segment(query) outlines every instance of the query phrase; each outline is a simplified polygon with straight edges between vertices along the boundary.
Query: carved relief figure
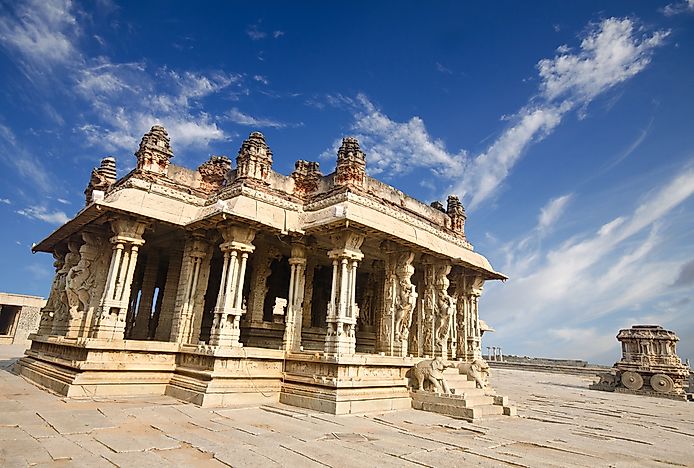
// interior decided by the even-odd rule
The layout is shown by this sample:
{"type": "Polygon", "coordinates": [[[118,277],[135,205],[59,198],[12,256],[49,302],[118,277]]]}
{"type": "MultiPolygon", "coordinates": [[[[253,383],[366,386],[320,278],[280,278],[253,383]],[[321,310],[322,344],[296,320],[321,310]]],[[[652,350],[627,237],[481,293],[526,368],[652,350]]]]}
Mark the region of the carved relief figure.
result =
{"type": "Polygon", "coordinates": [[[79,263],[80,257],[78,243],[71,241],[68,244],[68,252],[65,256],[64,265],[58,273],[59,277],[57,287],[60,292],[60,300],[55,312],[54,318],[58,323],[54,323],[54,325],[59,325],[63,321],[67,319],[68,315],[69,305],[67,287],[67,278],[69,271],[79,263]]]}
{"type": "Polygon", "coordinates": [[[417,294],[415,290],[415,286],[410,281],[411,277],[414,272],[414,268],[411,264],[414,254],[410,252],[406,252],[398,257],[395,273],[397,280],[397,293],[395,297],[394,307],[395,323],[394,329],[395,339],[405,341],[408,339],[410,326],[412,321],[412,314],[416,304],[417,294]]]}

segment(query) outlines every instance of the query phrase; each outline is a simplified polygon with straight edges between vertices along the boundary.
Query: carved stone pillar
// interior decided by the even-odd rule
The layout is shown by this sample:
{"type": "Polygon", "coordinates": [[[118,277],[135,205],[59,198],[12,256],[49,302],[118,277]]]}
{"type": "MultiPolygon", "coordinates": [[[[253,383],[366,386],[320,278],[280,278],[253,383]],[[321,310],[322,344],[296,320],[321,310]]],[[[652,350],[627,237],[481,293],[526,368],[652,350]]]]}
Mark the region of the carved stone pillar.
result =
{"type": "Polygon", "coordinates": [[[94,308],[98,306],[95,300],[99,298],[103,290],[105,282],[105,269],[108,259],[108,252],[104,252],[105,239],[97,234],[83,231],[82,236],[84,241],[79,250],[80,259],[77,264],[71,268],[66,277],[66,290],[68,302],[68,315],[65,337],[70,338],[76,338],[84,334],[84,330],[90,328],[94,308]]]}
{"type": "Polygon", "coordinates": [[[243,286],[248,258],[255,248],[252,243],[255,236],[255,231],[247,227],[233,226],[227,226],[220,229],[225,241],[220,246],[224,259],[221,282],[216,305],[214,311],[214,318],[210,338],[210,345],[238,347],[242,346],[239,341],[240,333],[240,317],[245,311],[245,306],[243,302],[243,286]]]}
{"type": "Polygon", "coordinates": [[[410,329],[412,322],[412,315],[416,305],[417,295],[415,286],[411,282],[411,278],[414,272],[412,262],[414,258],[414,253],[410,251],[395,251],[396,246],[389,243],[385,243],[381,246],[388,251],[385,267],[384,302],[380,316],[377,334],[377,351],[392,356],[406,356],[408,351],[408,345],[410,329]]]}
{"type": "Polygon", "coordinates": [[[347,231],[332,238],[335,248],[327,253],[332,262],[333,268],[331,295],[327,313],[327,330],[325,342],[325,353],[333,355],[351,355],[356,353],[356,338],[355,331],[359,310],[358,306],[355,300],[357,269],[359,262],[364,256],[360,249],[365,236],[354,232],[347,231]]]}
{"type": "Polygon", "coordinates": [[[484,284],[484,279],[479,276],[461,276],[456,279],[455,293],[457,300],[456,322],[457,334],[457,357],[469,362],[477,358],[481,358],[481,333],[479,323],[478,303],[484,284]]]}
{"type": "Polygon", "coordinates": [[[201,322],[204,303],[204,297],[207,287],[211,255],[211,247],[205,238],[203,233],[195,233],[187,240],[183,256],[182,267],[177,289],[177,294],[169,341],[194,344],[198,341],[199,323],[196,329],[196,323],[201,322]]]}
{"type": "Polygon", "coordinates": [[[448,277],[452,267],[448,262],[435,265],[434,270],[434,283],[436,299],[434,316],[435,320],[434,339],[434,355],[446,359],[450,358],[449,341],[451,330],[451,321],[455,315],[456,300],[448,294],[448,289],[450,285],[448,277]]]}
{"type": "Polygon", "coordinates": [[[56,305],[53,317],[51,335],[57,335],[64,336],[67,330],[69,315],[68,294],[66,290],[66,281],[68,273],[71,269],[79,263],[80,257],[79,251],[80,243],[74,238],[68,241],[68,251],[64,258],[64,264],[57,274],[58,280],[57,288],[59,293],[59,299],[56,305]]]}
{"type": "Polygon", "coordinates": [[[468,337],[468,347],[469,359],[473,360],[477,358],[481,358],[481,333],[479,321],[479,301],[484,285],[484,277],[476,276],[472,278],[470,286],[469,298],[470,308],[470,319],[469,328],[471,332],[471,336],[468,337]]]}
{"type": "Polygon", "coordinates": [[[113,249],[104,292],[101,298],[97,312],[96,323],[91,333],[92,337],[120,340],[124,338],[125,322],[131,289],[131,285],[137,261],[139,249],[144,243],[142,236],[147,225],[144,222],[132,219],[121,218],[113,220],[111,224],[112,229],[115,234],[110,240],[113,249]]]}
{"type": "Polygon", "coordinates": [[[423,282],[422,301],[418,309],[417,326],[417,355],[434,357],[439,356],[445,359],[452,357],[449,347],[449,342],[452,328],[450,323],[454,320],[456,309],[456,299],[448,294],[450,283],[448,277],[452,267],[450,263],[427,256],[422,259],[423,267],[423,282]]]}
{"type": "Polygon", "coordinates": [[[289,258],[290,272],[290,279],[287,310],[285,316],[285,329],[283,341],[283,348],[287,351],[299,351],[301,344],[301,335],[303,319],[303,306],[305,290],[306,250],[304,245],[298,242],[292,244],[291,257],[289,258]]]}
{"type": "Polygon", "coordinates": [[[53,321],[56,309],[60,306],[61,286],[61,281],[64,289],[64,279],[61,275],[61,271],[65,261],[65,253],[57,250],[53,252],[55,273],[54,279],[51,288],[50,293],[45,306],[41,311],[41,316],[37,335],[50,335],[53,327],[53,321]]]}

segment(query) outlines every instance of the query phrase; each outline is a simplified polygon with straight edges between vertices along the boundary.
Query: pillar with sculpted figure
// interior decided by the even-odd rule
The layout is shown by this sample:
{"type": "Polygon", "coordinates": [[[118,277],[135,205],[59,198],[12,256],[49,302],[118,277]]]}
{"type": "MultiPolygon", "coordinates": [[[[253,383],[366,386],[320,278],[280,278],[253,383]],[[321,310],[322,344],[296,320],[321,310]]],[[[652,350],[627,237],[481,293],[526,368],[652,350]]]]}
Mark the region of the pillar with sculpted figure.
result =
{"type": "Polygon", "coordinates": [[[172,342],[193,344],[197,343],[204,305],[204,297],[206,292],[212,253],[212,248],[205,236],[204,232],[199,231],[192,234],[186,241],[178,285],[170,336],[172,342]]]}
{"type": "Polygon", "coordinates": [[[147,226],[145,222],[130,218],[117,218],[111,221],[111,228],[115,235],[111,237],[112,251],[105,287],[97,309],[93,328],[90,335],[95,338],[122,340],[124,336],[126,321],[126,317],[134,272],[137,264],[139,249],[144,243],[142,236],[147,226]]]}
{"type": "Polygon", "coordinates": [[[414,273],[414,267],[412,263],[414,259],[414,252],[407,250],[398,250],[397,246],[385,241],[380,247],[388,253],[385,264],[385,277],[383,298],[384,302],[379,319],[376,341],[376,350],[391,356],[406,356],[408,351],[408,345],[413,313],[416,305],[417,295],[416,288],[411,282],[411,278],[414,273]]]}
{"type": "Polygon", "coordinates": [[[58,296],[50,334],[54,335],[65,336],[67,329],[69,316],[68,295],[66,288],[66,282],[69,271],[79,263],[80,257],[79,251],[80,243],[75,236],[68,241],[68,250],[65,255],[63,265],[57,274],[57,283],[56,287],[58,291],[58,296]]]}
{"type": "Polygon", "coordinates": [[[457,357],[469,362],[482,357],[481,342],[481,332],[479,322],[479,313],[478,308],[479,298],[482,292],[484,284],[484,278],[480,276],[468,276],[462,274],[456,278],[455,295],[457,302],[456,322],[457,334],[457,357]]]}
{"type": "Polygon", "coordinates": [[[41,316],[37,335],[50,335],[52,331],[55,312],[60,305],[60,301],[61,291],[60,287],[61,281],[61,271],[65,261],[65,252],[56,249],[53,253],[54,261],[53,265],[55,269],[55,273],[48,299],[47,298],[46,304],[41,311],[41,316]]]}
{"type": "Polygon", "coordinates": [[[290,280],[287,309],[285,315],[285,330],[283,340],[283,347],[286,351],[290,351],[294,352],[299,351],[301,344],[301,334],[303,322],[303,306],[305,290],[306,265],[307,261],[306,254],[306,246],[299,242],[293,242],[289,260],[290,270],[290,280]]]}
{"type": "Polygon", "coordinates": [[[450,283],[448,277],[452,267],[448,261],[444,261],[428,256],[422,258],[423,270],[423,283],[422,300],[418,310],[417,331],[418,355],[423,356],[441,357],[447,360],[451,355],[449,344],[451,332],[451,322],[456,310],[456,299],[448,294],[450,283]]]}
{"type": "Polygon", "coordinates": [[[346,231],[332,237],[334,249],[327,253],[332,262],[333,270],[331,292],[331,296],[327,312],[327,330],[325,342],[325,353],[331,355],[353,355],[356,351],[356,324],[359,313],[359,309],[355,299],[356,289],[357,269],[359,262],[364,258],[360,248],[365,238],[362,234],[351,231],[346,231]]]}
{"type": "Polygon", "coordinates": [[[243,299],[243,290],[246,267],[250,253],[254,251],[255,247],[252,243],[256,233],[252,228],[233,225],[227,225],[220,228],[224,241],[220,246],[224,258],[221,281],[216,305],[214,309],[214,315],[209,344],[215,346],[240,347],[240,316],[245,313],[245,305],[243,299]]]}
{"type": "Polygon", "coordinates": [[[66,277],[66,290],[68,302],[68,311],[67,324],[65,336],[69,339],[87,335],[92,322],[93,314],[105,286],[107,269],[110,253],[104,248],[107,244],[105,237],[99,234],[85,231],[81,234],[84,242],[79,249],[80,258],[77,264],[71,268],[66,277]]]}

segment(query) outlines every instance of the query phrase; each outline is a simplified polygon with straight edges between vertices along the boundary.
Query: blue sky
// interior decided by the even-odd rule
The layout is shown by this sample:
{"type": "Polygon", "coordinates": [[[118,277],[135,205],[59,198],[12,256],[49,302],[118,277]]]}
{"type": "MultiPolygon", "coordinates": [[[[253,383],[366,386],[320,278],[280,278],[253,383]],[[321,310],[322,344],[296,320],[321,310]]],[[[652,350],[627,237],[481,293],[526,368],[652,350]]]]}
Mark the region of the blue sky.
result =
{"type": "Polygon", "coordinates": [[[106,155],[116,156],[120,176],[135,165],[134,152],[142,134],[154,123],[164,124],[171,134],[176,163],[194,168],[213,154],[235,155],[243,139],[252,129],[264,132],[275,155],[274,169],[289,174],[296,159],[319,159],[325,174],[333,169],[337,141],[344,135],[357,135],[367,154],[367,169],[373,175],[428,203],[456,192],[468,210],[467,237],[510,281],[486,286],[481,316],[498,330],[485,340],[509,353],[587,359],[611,364],[619,355],[616,330],[637,323],[659,323],[680,333],[680,356],[694,357],[694,1],[678,0],[658,2],[308,2],[130,2],[0,1],[0,204],[2,259],[0,290],[46,296],[53,275],[50,255],[30,253],[30,247],[83,207],[83,191],[92,168],[106,155]]]}

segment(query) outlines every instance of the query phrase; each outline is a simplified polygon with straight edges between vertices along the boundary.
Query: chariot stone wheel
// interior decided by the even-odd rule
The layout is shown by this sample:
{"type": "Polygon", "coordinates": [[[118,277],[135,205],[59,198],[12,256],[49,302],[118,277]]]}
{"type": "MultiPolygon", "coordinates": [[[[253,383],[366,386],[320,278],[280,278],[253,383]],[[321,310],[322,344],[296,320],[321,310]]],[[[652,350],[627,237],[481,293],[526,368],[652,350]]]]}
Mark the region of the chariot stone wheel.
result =
{"type": "Polygon", "coordinates": [[[672,378],[666,375],[662,374],[656,374],[651,377],[650,382],[651,386],[656,392],[663,393],[667,393],[671,392],[674,388],[674,382],[672,378]]]}
{"type": "Polygon", "coordinates": [[[631,390],[638,390],[642,388],[643,384],[643,378],[638,373],[630,371],[622,373],[621,377],[621,381],[623,385],[627,388],[631,390]]]}

